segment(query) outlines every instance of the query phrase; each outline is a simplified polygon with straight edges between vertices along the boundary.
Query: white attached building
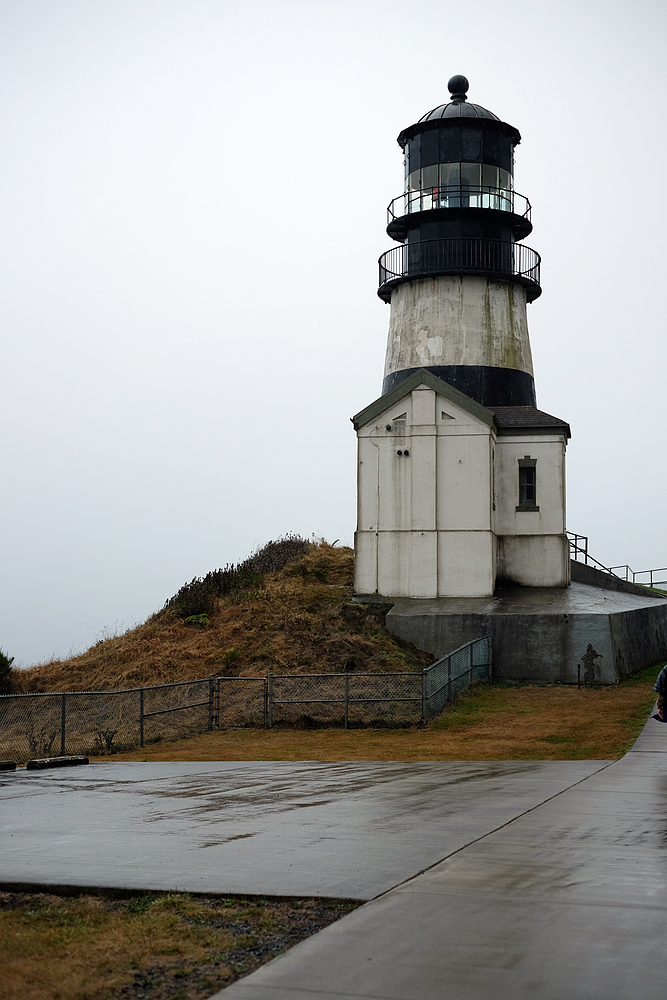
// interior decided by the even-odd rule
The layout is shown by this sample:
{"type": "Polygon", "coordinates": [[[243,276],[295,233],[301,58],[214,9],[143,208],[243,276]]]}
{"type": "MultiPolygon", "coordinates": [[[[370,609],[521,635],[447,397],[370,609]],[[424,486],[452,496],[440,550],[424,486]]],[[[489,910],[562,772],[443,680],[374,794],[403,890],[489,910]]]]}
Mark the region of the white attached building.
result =
{"type": "Polygon", "coordinates": [[[499,580],[530,587],[566,587],[569,583],[569,556],[565,525],[565,447],[570,434],[568,424],[531,406],[484,407],[426,369],[418,369],[352,419],[358,436],[358,526],[355,539],[355,592],[360,595],[426,598],[446,596],[477,597],[492,595],[499,580]]]}

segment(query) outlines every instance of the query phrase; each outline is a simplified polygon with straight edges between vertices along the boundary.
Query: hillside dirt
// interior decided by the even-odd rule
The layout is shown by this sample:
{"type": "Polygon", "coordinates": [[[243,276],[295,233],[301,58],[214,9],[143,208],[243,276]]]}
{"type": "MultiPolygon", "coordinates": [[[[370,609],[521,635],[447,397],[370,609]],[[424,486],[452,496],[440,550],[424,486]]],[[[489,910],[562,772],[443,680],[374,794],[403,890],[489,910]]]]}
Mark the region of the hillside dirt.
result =
{"type": "Polygon", "coordinates": [[[13,692],[20,693],[43,691],[107,690],[203,678],[213,673],[229,676],[264,676],[269,673],[326,673],[358,670],[362,672],[418,672],[434,658],[393,637],[384,627],[384,617],[390,605],[363,605],[352,602],[354,551],[322,542],[309,545],[306,553],[279,570],[262,576],[253,586],[216,599],[204,625],[184,620],[173,607],[166,607],[126,634],[100,641],[84,653],[66,660],[51,661],[13,674],[13,692]]]}

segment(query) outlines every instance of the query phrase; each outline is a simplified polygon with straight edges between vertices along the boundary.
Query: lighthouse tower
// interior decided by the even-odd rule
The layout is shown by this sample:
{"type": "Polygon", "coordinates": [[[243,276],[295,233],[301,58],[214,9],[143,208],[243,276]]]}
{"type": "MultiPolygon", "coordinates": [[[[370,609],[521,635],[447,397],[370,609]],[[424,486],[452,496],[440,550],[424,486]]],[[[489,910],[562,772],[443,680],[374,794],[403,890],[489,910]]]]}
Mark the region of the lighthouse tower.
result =
{"type": "Polygon", "coordinates": [[[358,594],[398,597],[482,597],[492,595],[499,580],[530,587],[568,587],[570,580],[569,550],[565,530],[565,447],[570,434],[567,423],[537,409],[526,306],[540,295],[540,255],[522,242],[532,231],[530,202],[514,190],[514,150],[521,138],[517,130],[486,109],[467,101],[468,80],[458,75],[449,80],[450,102],[431,111],[397,136],[405,157],[405,191],[389,204],[387,233],[399,244],[380,257],[379,296],[391,307],[382,396],[352,418],[358,437],[358,524],[355,539],[355,589],[358,594]]]}

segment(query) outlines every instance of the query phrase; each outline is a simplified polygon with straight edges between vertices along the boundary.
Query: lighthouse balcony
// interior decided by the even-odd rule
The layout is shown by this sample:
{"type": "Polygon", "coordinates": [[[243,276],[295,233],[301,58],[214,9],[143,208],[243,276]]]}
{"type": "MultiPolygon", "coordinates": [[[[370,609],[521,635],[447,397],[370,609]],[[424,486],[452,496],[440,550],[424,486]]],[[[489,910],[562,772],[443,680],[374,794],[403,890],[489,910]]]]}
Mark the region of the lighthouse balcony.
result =
{"type": "Polygon", "coordinates": [[[452,210],[482,209],[487,211],[506,213],[512,215],[511,228],[517,239],[523,239],[532,231],[531,205],[526,197],[505,187],[477,186],[465,184],[428,187],[417,190],[410,190],[392,200],[387,209],[387,232],[393,238],[402,242],[406,237],[408,230],[420,224],[420,213],[437,213],[439,217],[452,210]]]}
{"type": "Polygon", "coordinates": [[[490,239],[457,238],[451,239],[426,240],[394,247],[379,258],[379,297],[389,303],[393,289],[402,283],[441,275],[474,275],[518,283],[525,287],[527,301],[533,301],[541,294],[540,279],[540,257],[538,253],[526,245],[490,239]]]}

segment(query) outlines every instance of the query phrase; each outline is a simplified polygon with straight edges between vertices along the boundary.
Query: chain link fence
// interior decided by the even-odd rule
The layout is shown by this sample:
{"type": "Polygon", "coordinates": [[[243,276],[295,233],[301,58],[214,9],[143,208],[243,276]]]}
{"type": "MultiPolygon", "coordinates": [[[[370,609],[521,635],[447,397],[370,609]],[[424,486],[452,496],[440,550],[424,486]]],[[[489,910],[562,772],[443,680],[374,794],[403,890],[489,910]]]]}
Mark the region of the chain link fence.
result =
{"type": "Polygon", "coordinates": [[[346,673],[323,675],[270,675],[268,681],[268,725],[282,724],[295,725],[339,725],[348,726],[389,725],[406,725],[419,722],[422,716],[422,675],[413,673],[371,674],[346,673]]]}
{"type": "Polygon", "coordinates": [[[268,721],[268,677],[234,677],[216,676],[215,681],[215,693],[214,728],[235,728],[259,726],[266,726],[268,721]]]}
{"type": "Polygon", "coordinates": [[[97,755],[117,753],[167,740],[171,741],[195,735],[213,727],[215,677],[191,681],[115,691],[97,692],[93,691],[0,696],[0,758],[9,758],[21,763],[33,758],[75,754],[97,755]]]}
{"type": "Polygon", "coordinates": [[[424,669],[421,673],[297,675],[268,675],[266,725],[270,727],[276,724],[358,727],[373,725],[403,726],[427,721],[440,713],[446,703],[467,687],[480,681],[490,681],[492,673],[491,638],[486,636],[466,644],[424,669]]]}
{"type": "Polygon", "coordinates": [[[194,736],[208,730],[273,725],[365,727],[370,725],[403,726],[427,721],[441,712],[446,702],[471,684],[491,678],[491,639],[487,636],[466,644],[418,673],[360,673],[231,677],[213,675],[198,680],[100,693],[95,691],[0,696],[0,759],[12,759],[21,764],[32,758],[79,754],[99,756],[194,736]]]}
{"type": "Polygon", "coordinates": [[[467,687],[477,682],[492,680],[492,660],[491,637],[485,636],[465,644],[427,668],[423,672],[423,720],[427,721],[440,713],[446,703],[467,687]]]}

